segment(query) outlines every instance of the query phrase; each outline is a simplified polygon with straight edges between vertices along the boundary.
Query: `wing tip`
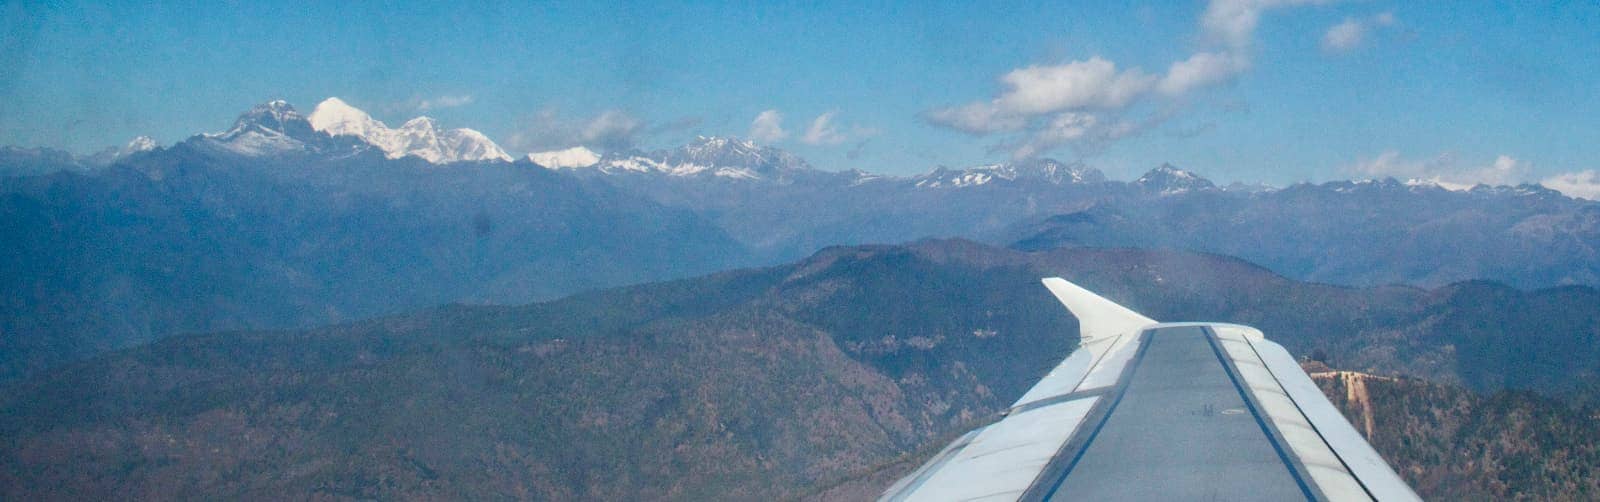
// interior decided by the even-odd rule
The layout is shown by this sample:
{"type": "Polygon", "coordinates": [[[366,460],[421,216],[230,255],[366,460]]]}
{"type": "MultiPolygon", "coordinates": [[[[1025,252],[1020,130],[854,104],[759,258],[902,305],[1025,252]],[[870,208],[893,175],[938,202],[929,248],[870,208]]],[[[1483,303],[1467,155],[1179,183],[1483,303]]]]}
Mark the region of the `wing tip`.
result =
{"type": "Polygon", "coordinates": [[[1040,279],[1043,284],[1079,321],[1081,338],[1088,340],[1104,336],[1121,334],[1157,322],[1152,319],[1060,277],[1047,277],[1040,279]]]}

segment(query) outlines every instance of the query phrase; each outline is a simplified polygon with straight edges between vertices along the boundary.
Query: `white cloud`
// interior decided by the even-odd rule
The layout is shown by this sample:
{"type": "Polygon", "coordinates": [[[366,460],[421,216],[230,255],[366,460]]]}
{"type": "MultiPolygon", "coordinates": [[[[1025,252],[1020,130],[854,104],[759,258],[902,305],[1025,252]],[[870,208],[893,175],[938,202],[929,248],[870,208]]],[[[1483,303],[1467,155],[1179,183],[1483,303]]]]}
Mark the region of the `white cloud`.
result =
{"type": "Polygon", "coordinates": [[[1547,188],[1558,191],[1569,197],[1600,201],[1600,174],[1593,170],[1586,170],[1577,172],[1564,173],[1541,180],[1540,184],[1547,188]]]}
{"type": "Polygon", "coordinates": [[[1194,53],[1187,58],[1170,64],[1164,74],[1150,74],[1137,67],[1120,69],[1115,62],[1098,56],[1057,65],[1033,65],[1012,70],[998,78],[1004,88],[991,99],[924,111],[923,118],[930,123],[981,136],[1003,135],[1000,145],[1012,149],[1013,156],[1031,156],[1059,146],[1070,145],[1081,150],[1101,148],[1114,141],[1156,127],[1184,108],[1180,98],[1204,88],[1227,83],[1252,67],[1249,46],[1262,14],[1269,9],[1323,2],[1329,0],[1211,0],[1198,27],[1212,43],[1212,49],[1194,53]],[[1152,107],[1134,106],[1146,97],[1165,98],[1172,101],[1152,107]],[[1093,123],[1081,124],[1085,117],[1095,118],[1093,123]]]}
{"type": "Polygon", "coordinates": [[[760,143],[772,143],[786,138],[788,134],[782,127],[782,114],[773,108],[759,113],[753,121],[747,136],[750,140],[760,143]]]}
{"type": "Polygon", "coordinates": [[[1161,122],[1169,111],[1157,111],[1163,117],[1132,121],[1120,120],[1114,129],[1096,115],[1116,115],[1152,92],[1168,98],[1176,98],[1202,88],[1226,82],[1249,68],[1249,60],[1231,52],[1198,52],[1185,60],[1173,63],[1164,76],[1150,75],[1137,68],[1119,70],[1113,62],[1097,57],[1055,66],[1031,66],[1010,71],[1000,79],[1008,87],[992,100],[930,110],[923,117],[931,123],[981,136],[999,133],[1025,133],[1024,138],[1011,142],[1013,157],[1028,157],[1059,146],[1091,141],[1104,144],[1130,135],[1144,129],[1136,124],[1161,122]]]}
{"type": "Polygon", "coordinates": [[[1036,131],[1029,140],[1013,150],[1012,155],[1016,158],[1024,158],[1031,157],[1045,150],[1084,139],[1092,133],[1096,133],[1100,120],[1096,115],[1076,112],[1063,112],[1053,117],[1036,131]]]}
{"type": "Polygon", "coordinates": [[[1331,52],[1343,52],[1354,48],[1360,44],[1365,35],[1367,28],[1364,22],[1353,18],[1348,18],[1342,22],[1332,27],[1327,31],[1322,40],[1322,48],[1331,52]]]}
{"type": "MultiPolygon", "coordinates": [[[[1385,177],[1412,178],[1420,176],[1429,170],[1428,162],[1401,160],[1398,152],[1393,150],[1387,150],[1371,160],[1363,159],[1352,165],[1347,167],[1346,170],[1358,175],[1373,177],[1385,177]]],[[[1430,162],[1438,163],[1444,160],[1443,156],[1430,162]]]]}
{"type": "Polygon", "coordinates": [[[872,137],[881,133],[878,129],[857,125],[843,126],[836,119],[839,113],[835,110],[823,113],[814,119],[801,138],[802,142],[812,145],[837,145],[843,143],[872,137]]]}
{"type": "Polygon", "coordinates": [[[582,146],[578,146],[561,150],[530,153],[528,159],[541,166],[553,169],[584,167],[592,166],[600,161],[600,156],[594,152],[582,146]]]}
{"type": "Polygon", "coordinates": [[[416,110],[424,112],[431,110],[457,107],[471,104],[474,100],[473,95],[445,95],[429,99],[422,99],[416,100],[414,106],[416,110]]]}
{"type": "Polygon", "coordinates": [[[1362,45],[1371,31],[1376,27],[1393,26],[1396,22],[1396,18],[1391,12],[1385,12],[1364,19],[1358,18],[1348,18],[1332,27],[1324,34],[1321,44],[1323,50],[1332,53],[1341,53],[1350,51],[1362,45]]]}
{"type": "Polygon", "coordinates": [[[1491,164],[1475,166],[1461,166],[1454,154],[1445,153],[1429,160],[1410,160],[1402,158],[1398,152],[1389,149],[1371,160],[1363,159],[1345,169],[1357,175],[1377,178],[1386,177],[1432,183],[1451,190],[1467,190],[1479,184],[1495,186],[1516,184],[1524,181],[1528,175],[1529,165],[1508,155],[1499,155],[1491,164]]]}
{"type": "Polygon", "coordinates": [[[836,111],[830,111],[821,114],[815,118],[802,137],[802,142],[813,145],[832,145],[842,143],[847,139],[846,135],[840,133],[833,121],[836,111]]]}
{"type": "Polygon", "coordinates": [[[535,115],[527,125],[508,137],[507,145],[522,151],[542,151],[582,146],[608,151],[623,150],[634,146],[639,136],[646,132],[646,122],[620,110],[607,110],[587,119],[574,119],[560,116],[555,110],[544,110],[535,115]]]}
{"type": "Polygon", "coordinates": [[[1167,73],[1158,84],[1158,89],[1164,94],[1171,96],[1181,95],[1193,89],[1228,81],[1251,67],[1248,59],[1231,52],[1202,52],[1195,54],[1188,59],[1173,63],[1169,68],[1167,73]]]}
{"type": "Polygon", "coordinates": [[[1065,141],[1069,141],[1083,137],[1089,130],[1097,124],[1098,118],[1093,115],[1068,112],[1056,116],[1041,132],[1042,137],[1065,141]]]}
{"type": "Polygon", "coordinates": [[[1270,9],[1327,2],[1329,0],[1211,0],[1202,16],[1201,27],[1210,39],[1231,48],[1240,49],[1249,46],[1262,14],[1270,9]]]}
{"type": "Polygon", "coordinates": [[[1098,109],[1112,110],[1126,107],[1153,88],[1158,79],[1136,68],[1119,71],[1114,62],[1097,57],[1051,66],[1034,65],[1013,70],[999,78],[1008,88],[992,100],[969,103],[965,105],[935,109],[926,113],[925,118],[933,123],[979,135],[1027,128],[1031,118],[1059,112],[1098,109]]]}
{"type": "Polygon", "coordinates": [[[1118,72],[1114,62],[1097,57],[1055,66],[1031,66],[1011,71],[1000,79],[1011,88],[994,100],[996,107],[1002,111],[1025,115],[1049,113],[1058,111],[1094,108],[1114,109],[1126,106],[1150,88],[1156,79],[1136,68],[1118,72]]]}
{"type": "Polygon", "coordinates": [[[643,125],[643,121],[624,112],[616,110],[608,110],[600,114],[583,126],[580,137],[581,142],[586,144],[615,145],[625,144],[631,146],[635,133],[639,132],[643,125]]]}
{"type": "Polygon", "coordinates": [[[1506,155],[1499,155],[1491,165],[1469,173],[1469,178],[1477,182],[1492,185],[1502,185],[1520,183],[1528,172],[1528,167],[1526,163],[1506,155]]]}
{"type": "Polygon", "coordinates": [[[1013,131],[1023,129],[1028,124],[1025,117],[1002,112],[990,102],[976,102],[960,106],[935,109],[925,113],[925,118],[932,123],[979,135],[1005,131],[1013,131]]]}

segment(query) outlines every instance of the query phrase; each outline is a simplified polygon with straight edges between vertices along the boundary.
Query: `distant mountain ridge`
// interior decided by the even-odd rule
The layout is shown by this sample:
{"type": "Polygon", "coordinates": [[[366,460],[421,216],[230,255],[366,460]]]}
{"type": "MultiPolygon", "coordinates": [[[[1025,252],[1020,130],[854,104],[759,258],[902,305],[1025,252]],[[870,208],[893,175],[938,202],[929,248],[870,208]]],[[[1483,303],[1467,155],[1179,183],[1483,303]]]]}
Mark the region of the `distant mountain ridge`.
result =
{"type": "Polygon", "coordinates": [[[330,155],[347,155],[374,148],[392,159],[413,156],[434,164],[488,160],[510,162],[512,158],[480,132],[469,129],[443,129],[432,118],[420,117],[409,120],[400,128],[392,129],[364,112],[336,98],[329,98],[317,106],[310,116],[303,115],[285,101],[278,100],[259,105],[241,115],[232,128],[224,132],[205,134],[192,138],[187,142],[200,147],[251,157],[297,154],[330,155]]]}
{"type": "Polygon", "coordinates": [[[930,237],[961,237],[1028,250],[1081,246],[1126,246],[1194,250],[1240,257],[1296,279],[1360,286],[1400,283],[1434,287],[1470,279],[1492,279],[1523,288],[1600,283],[1600,204],[1573,199],[1536,185],[1447,190],[1436,185],[1388,180],[1301,184],[1279,189],[1218,187],[1198,174],[1170,165],[1159,166],[1133,182],[1114,181],[1085,165],[1038,159],[902,176],[820,170],[782,149],[731,138],[704,137],[678,148],[646,152],[568,151],[554,170],[525,158],[510,162],[486,149],[454,150],[430,120],[411,121],[426,141],[414,142],[358,111],[329,100],[315,123],[282,101],[249,109],[224,132],[196,136],[164,148],[137,141],[106,164],[46,149],[0,148],[0,258],[12,273],[0,278],[0,355],[0,371],[0,380],[112,348],[181,332],[295,326],[350,319],[440,302],[514,302],[727,268],[789,262],[829,246],[905,242],[930,237]],[[482,158],[434,164],[419,148],[435,158],[482,158]]]}
{"type": "Polygon", "coordinates": [[[64,151],[41,147],[25,148],[10,146],[0,147],[0,177],[37,176],[63,171],[74,172],[86,172],[103,167],[137,154],[153,151],[160,147],[148,136],[138,136],[122,146],[108,147],[91,155],[77,156],[64,151]]]}
{"type": "MultiPolygon", "coordinates": [[[[1045,157],[956,169],[940,167],[926,173],[904,176],[881,175],[855,170],[838,172],[816,169],[802,159],[783,150],[732,137],[702,136],[678,148],[645,152],[635,150],[597,153],[581,145],[528,154],[521,159],[548,169],[569,169],[576,173],[629,174],[656,174],[679,177],[709,176],[719,178],[789,183],[794,175],[812,179],[845,180],[857,184],[871,182],[906,182],[922,188],[970,188],[994,182],[1041,181],[1056,185],[1108,183],[1103,173],[1080,162],[1066,163],[1045,157]]],[[[222,132],[201,134],[187,141],[250,157],[305,153],[339,155],[367,147],[376,149],[392,160],[412,155],[435,164],[469,161],[517,162],[485,134],[469,128],[444,129],[431,117],[421,116],[408,120],[400,128],[391,128],[336,96],[320,101],[310,115],[303,115],[284,100],[268,101],[242,113],[232,128],[222,132]],[[331,142],[315,133],[338,138],[331,142]]],[[[1163,163],[1126,184],[1155,195],[1172,195],[1195,191],[1220,190],[1244,193],[1272,192],[1282,188],[1237,181],[1223,188],[1196,173],[1163,163]]],[[[0,168],[23,161],[28,151],[51,152],[45,169],[0,171],[0,176],[49,172],[48,167],[106,164],[131,154],[149,151],[160,147],[151,138],[141,135],[123,147],[112,147],[82,158],[46,148],[1,147],[8,153],[0,154],[0,168]]],[[[1402,180],[1406,186],[1462,192],[1554,191],[1536,184],[1505,186],[1443,184],[1429,179],[1402,180]]],[[[1370,180],[1330,181],[1358,185],[1385,181],[1370,180]]]]}
{"type": "Polygon", "coordinates": [[[605,154],[589,165],[573,166],[549,166],[553,168],[569,168],[573,173],[588,174],[594,173],[610,175],[639,174],[681,177],[709,176],[728,179],[757,180],[781,183],[791,182],[794,175],[805,173],[820,172],[798,157],[776,148],[759,146],[750,141],[721,137],[706,137],[702,136],[679,148],[648,153],[633,151],[605,154]]]}
{"type": "Polygon", "coordinates": [[[955,188],[977,186],[993,182],[1040,181],[1055,185],[1068,184],[1102,183],[1107,179],[1099,170],[1085,166],[1081,163],[1064,164],[1053,159],[1039,158],[956,170],[940,168],[930,173],[912,177],[914,184],[919,187],[936,188],[946,187],[955,188]]]}
{"type": "Polygon", "coordinates": [[[511,303],[558,297],[587,289],[703,273],[751,263],[747,249],[700,216],[633,196],[609,186],[522,164],[459,161],[444,169],[415,155],[396,159],[349,136],[334,137],[313,130],[291,107],[270,106],[254,110],[225,132],[134,155],[108,166],[0,179],[0,270],[0,380],[10,379],[82,357],[183,332],[318,325],[450,302],[511,303]]]}
{"type": "MultiPolygon", "coordinates": [[[[485,134],[470,128],[444,129],[431,117],[421,116],[406,121],[400,128],[392,128],[339,98],[330,96],[318,104],[310,115],[302,115],[283,99],[264,102],[243,113],[230,130],[199,135],[188,140],[243,155],[257,156],[299,153],[346,154],[351,145],[337,141],[331,143],[313,133],[318,132],[338,138],[348,137],[380,151],[390,158],[417,157],[435,164],[468,161],[528,162],[546,168],[610,174],[652,173],[678,177],[711,176],[719,178],[789,182],[789,174],[804,173],[813,178],[847,179],[855,183],[879,181],[904,181],[925,188],[956,188],[980,186],[995,181],[1037,180],[1055,184],[1108,182],[1103,173],[1080,162],[1065,163],[1044,157],[958,169],[938,167],[926,173],[904,176],[881,175],[855,170],[836,172],[817,169],[787,151],[736,138],[705,135],[677,148],[647,152],[635,151],[595,152],[582,145],[530,153],[516,160],[485,134]]],[[[1258,183],[1235,182],[1222,187],[1195,173],[1164,162],[1127,184],[1152,194],[1169,195],[1208,190],[1254,193],[1277,191],[1281,188],[1258,183]]],[[[159,147],[150,137],[140,135],[125,146],[108,148],[94,154],[80,157],[46,148],[0,147],[9,151],[0,155],[0,169],[19,162],[25,151],[47,151],[70,158],[47,161],[43,166],[102,165],[134,153],[149,151],[159,147]]],[[[1466,185],[1423,179],[1400,180],[1408,186],[1464,192],[1473,191],[1550,190],[1535,183],[1512,186],[1466,185]]],[[[40,174],[40,170],[11,170],[0,175],[40,174]]],[[[1360,184],[1384,181],[1369,179],[1327,182],[1360,184]]]]}
{"type": "Polygon", "coordinates": [[[1357,285],[1403,283],[1433,286],[1470,279],[1494,279],[1526,288],[1566,284],[1600,284],[1600,204],[1570,198],[1535,184],[1512,187],[1479,186],[1463,191],[1390,179],[1302,184],[1271,191],[1227,191],[1200,185],[1142,189],[1153,197],[1098,200],[1077,210],[1022,221],[992,238],[1022,249],[1035,250],[1066,246],[1125,246],[1188,249],[1240,257],[1298,279],[1357,285]]]}
{"type": "MultiPolygon", "coordinates": [[[[928,236],[963,236],[1035,249],[1062,245],[1168,246],[1239,255],[1300,278],[1351,284],[1406,282],[1434,285],[1472,278],[1499,279],[1524,287],[1600,281],[1600,240],[1586,209],[1596,203],[1565,197],[1540,185],[1447,187],[1426,181],[1366,180],[1302,184],[1281,188],[1235,184],[1223,188],[1195,172],[1164,163],[1130,182],[1111,181],[1095,168],[1045,158],[959,169],[940,168],[917,176],[884,176],[860,171],[824,171],[781,149],[734,138],[702,137],[681,147],[663,150],[598,153],[579,147],[531,155],[509,165],[548,168],[563,174],[610,185],[669,207],[687,209],[715,222],[768,263],[793,259],[826,245],[905,241],[928,236]],[[1436,248],[1461,235],[1476,241],[1471,250],[1441,259],[1436,248]],[[1327,253],[1354,239],[1369,239],[1353,259],[1327,253]],[[1384,263],[1372,252],[1409,246],[1418,250],[1384,263]],[[1530,264],[1508,259],[1512,249],[1543,249],[1530,264]],[[1209,218],[1226,212],[1228,219],[1209,218]]],[[[192,137],[182,144],[213,153],[265,159],[274,157],[339,158],[375,153],[391,159],[418,158],[430,163],[506,162],[509,156],[475,130],[446,130],[422,117],[394,130],[337,98],[328,98],[308,119],[281,100],[262,104],[243,114],[228,131],[192,137]]],[[[9,168],[0,154],[0,172],[39,174],[53,169],[89,171],[95,164],[63,155],[22,155],[14,148],[9,168]]]]}

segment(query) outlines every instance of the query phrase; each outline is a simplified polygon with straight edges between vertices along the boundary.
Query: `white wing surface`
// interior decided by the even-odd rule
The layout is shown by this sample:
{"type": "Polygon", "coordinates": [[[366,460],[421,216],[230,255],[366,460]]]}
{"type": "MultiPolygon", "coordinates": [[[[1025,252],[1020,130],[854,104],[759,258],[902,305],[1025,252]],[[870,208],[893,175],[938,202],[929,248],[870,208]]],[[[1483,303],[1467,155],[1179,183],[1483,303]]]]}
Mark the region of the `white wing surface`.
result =
{"type": "Polygon", "coordinates": [[[995,422],[965,434],[885,492],[885,501],[1142,500],[1419,500],[1417,496],[1331,404],[1287,352],[1251,327],[1221,323],[1160,323],[1060,278],[1047,278],[1043,284],[1079,319],[1081,344],[995,422]]]}

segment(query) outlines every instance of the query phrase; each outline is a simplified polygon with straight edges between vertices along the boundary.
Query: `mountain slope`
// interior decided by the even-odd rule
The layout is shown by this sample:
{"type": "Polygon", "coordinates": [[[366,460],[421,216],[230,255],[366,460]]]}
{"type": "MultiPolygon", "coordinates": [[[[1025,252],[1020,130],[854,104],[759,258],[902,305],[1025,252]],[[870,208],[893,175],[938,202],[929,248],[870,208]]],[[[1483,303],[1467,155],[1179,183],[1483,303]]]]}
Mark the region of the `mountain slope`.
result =
{"type": "MultiPolygon", "coordinates": [[[[1294,282],[1238,260],[1215,256],[1119,249],[1067,249],[1028,254],[959,241],[927,241],[908,246],[833,247],[796,264],[580,294],[563,300],[516,307],[453,306],[371,321],[306,331],[181,336],[86,361],[0,388],[0,497],[23,499],[157,493],[180,497],[477,498],[764,498],[800,496],[884,469],[991,417],[1070,351],[1076,322],[1037,284],[1041,275],[1062,275],[1161,320],[1216,319],[1252,323],[1294,351],[1340,363],[1364,348],[1436,340],[1440,331],[1422,331],[1397,340],[1382,335],[1429,324],[1426,315],[1457,296],[1406,288],[1354,289],[1294,282]]],[[[1416,455],[1399,460],[1434,470],[1455,462],[1455,457],[1416,455]]],[[[1395,358],[1375,371],[1404,371],[1406,360],[1395,358]]],[[[1573,303],[1566,313],[1597,307],[1573,303]]],[[[1447,492],[1453,485],[1419,483],[1447,492]]]]}
{"type": "Polygon", "coordinates": [[[1093,168],[1041,160],[957,170],[943,168],[910,178],[817,170],[785,158],[777,151],[734,140],[706,138],[686,148],[718,161],[679,161],[690,156],[671,152],[612,154],[592,165],[563,171],[607,183],[665,205],[691,210],[715,222],[770,263],[796,259],[827,245],[902,242],[927,237],[967,237],[1029,250],[1078,245],[1174,248],[1238,256],[1297,279],[1361,286],[1399,283],[1435,287],[1462,280],[1489,279],[1527,288],[1572,284],[1600,284],[1600,204],[1566,197],[1535,185],[1448,190],[1438,186],[1389,180],[1295,185],[1281,190],[1252,187],[1221,188],[1198,174],[1165,164],[1130,182],[1107,181],[1093,168]]]}
{"type": "Polygon", "coordinates": [[[1594,410],[1574,407],[1524,392],[1500,392],[1489,395],[1476,394],[1462,388],[1412,379],[1383,378],[1354,372],[1324,372],[1311,375],[1328,396],[1359,429],[1370,423],[1372,432],[1363,432],[1374,447],[1393,463],[1419,493],[1440,500],[1588,500],[1600,493],[1600,428],[1593,419],[1594,410]]]}
{"type": "Polygon", "coordinates": [[[1242,193],[1193,189],[1145,199],[1104,199],[1078,210],[1016,224],[996,239],[1027,250],[1077,245],[1179,248],[1237,256],[1297,279],[1356,285],[1400,283],[1434,286],[1470,279],[1492,279],[1523,287],[1541,287],[1565,284],[1600,284],[1600,205],[1568,198],[1537,186],[1481,188],[1460,192],[1387,180],[1298,185],[1273,192],[1242,193]]]}
{"type": "Polygon", "coordinates": [[[604,185],[556,174],[525,163],[459,163],[441,170],[419,159],[388,159],[372,151],[341,157],[302,156],[251,157],[218,150],[210,137],[133,158],[88,175],[70,173],[0,180],[0,265],[9,272],[0,278],[0,333],[0,379],[10,378],[68,360],[174,333],[229,329],[307,326],[390,313],[452,301],[512,303],[551,298],[587,289],[700,274],[748,262],[739,245],[695,215],[642,201],[604,185]]]}

